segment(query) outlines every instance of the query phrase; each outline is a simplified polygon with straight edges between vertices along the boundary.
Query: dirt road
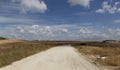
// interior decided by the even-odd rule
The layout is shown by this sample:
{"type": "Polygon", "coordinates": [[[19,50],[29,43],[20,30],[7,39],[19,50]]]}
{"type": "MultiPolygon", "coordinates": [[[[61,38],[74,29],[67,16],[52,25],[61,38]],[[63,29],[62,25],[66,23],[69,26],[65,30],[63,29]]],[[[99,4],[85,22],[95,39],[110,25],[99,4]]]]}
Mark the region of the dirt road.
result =
{"type": "Polygon", "coordinates": [[[1,68],[0,70],[101,70],[100,68],[95,65],[91,63],[83,56],[76,51],[73,47],[67,46],[57,46],[59,47],[52,48],[48,50],[37,54],[23,59],[19,61],[15,62],[12,64],[8,66],[1,68]]]}

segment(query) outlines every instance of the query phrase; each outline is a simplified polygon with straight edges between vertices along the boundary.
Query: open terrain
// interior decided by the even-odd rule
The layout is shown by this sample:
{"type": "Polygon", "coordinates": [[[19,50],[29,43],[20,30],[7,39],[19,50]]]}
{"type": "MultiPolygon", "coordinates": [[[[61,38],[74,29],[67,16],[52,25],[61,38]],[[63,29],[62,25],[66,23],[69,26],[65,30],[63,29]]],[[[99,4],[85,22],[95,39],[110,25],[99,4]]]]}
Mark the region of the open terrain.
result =
{"type": "Polygon", "coordinates": [[[0,44],[7,44],[20,42],[24,42],[24,40],[14,39],[8,39],[4,40],[0,40],[0,44]]]}
{"type": "Polygon", "coordinates": [[[79,53],[85,56],[90,59],[91,62],[99,66],[100,65],[101,67],[101,65],[106,68],[108,68],[108,70],[120,70],[120,44],[119,42],[103,41],[23,41],[21,42],[16,42],[0,44],[0,67],[7,66],[5,65],[10,65],[12,63],[16,61],[18,61],[29,56],[39,53],[42,51],[44,51],[53,47],[61,45],[71,45],[78,50],[79,53]]]}
{"type": "Polygon", "coordinates": [[[8,66],[1,68],[0,70],[102,70],[101,68],[96,66],[96,65],[91,63],[83,56],[78,53],[73,47],[69,46],[59,46],[52,48],[48,50],[34,55],[23,59],[12,64],[8,66]]]}

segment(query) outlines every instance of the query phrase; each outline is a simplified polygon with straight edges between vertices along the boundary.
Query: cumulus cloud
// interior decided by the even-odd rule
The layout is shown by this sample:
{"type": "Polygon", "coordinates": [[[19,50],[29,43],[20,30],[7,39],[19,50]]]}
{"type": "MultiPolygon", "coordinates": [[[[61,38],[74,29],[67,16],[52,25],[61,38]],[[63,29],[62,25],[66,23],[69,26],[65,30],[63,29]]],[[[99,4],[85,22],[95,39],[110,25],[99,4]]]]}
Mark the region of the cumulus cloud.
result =
{"type": "Polygon", "coordinates": [[[29,11],[35,12],[39,12],[43,13],[47,10],[47,6],[44,1],[38,0],[21,0],[21,2],[22,12],[25,13],[29,11]]]}
{"type": "Polygon", "coordinates": [[[90,39],[101,39],[109,37],[104,33],[103,33],[98,30],[92,28],[82,27],[81,27],[79,32],[79,36],[80,34],[83,38],[90,39]]]}
{"type": "Polygon", "coordinates": [[[18,38],[32,40],[37,40],[35,39],[40,40],[99,40],[108,38],[108,35],[97,30],[92,28],[86,27],[81,27],[77,25],[72,26],[74,25],[26,25],[22,26],[22,25],[20,26],[15,26],[7,28],[4,28],[2,29],[4,33],[1,33],[0,31],[0,36],[5,36],[7,37],[18,38]]]}
{"type": "Polygon", "coordinates": [[[110,14],[120,13],[120,2],[114,2],[114,4],[109,3],[108,1],[104,1],[102,5],[102,8],[96,10],[96,13],[102,13],[100,14],[105,13],[106,13],[106,12],[110,14]]]}
{"type": "Polygon", "coordinates": [[[120,28],[116,28],[118,29],[108,29],[108,32],[112,35],[116,36],[120,36],[120,28]]]}
{"type": "Polygon", "coordinates": [[[67,37],[68,29],[67,29],[63,27],[54,26],[50,26],[37,25],[33,25],[29,26],[18,26],[14,28],[14,32],[11,33],[15,35],[12,35],[12,37],[20,38],[25,39],[33,40],[37,39],[42,40],[50,40],[65,39],[67,37]]]}
{"type": "Polygon", "coordinates": [[[15,26],[3,28],[1,26],[0,30],[3,30],[1,31],[0,32],[0,36],[8,37],[13,38],[18,38],[30,40],[98,40],[113,39],[118,39],[116,40],[120,39],[119,36],[120,38],[120,29],[118,28],[114,29],[110,28],[106,29],[105,32],[102,32],[94,28],[90,27],[83,27],[83,26],[81,27],[77,25],[21,25],[19,26],[15,26]]]}
{"type": "Polygon", "coordinates": [[[68,3],[73,6],[78,5],[85,7],[89,7],[90,5],[90,0],[68,0],[68,3]]]}
{"type": "Polygon", "coordinates": [[[109,37],[113,38],[111,39],[115,39],[119,40],[120,34],[120,28],[113,29],[109,28],[111,29],[108,29],[109,37]]]}
{"type": "Polygon", "coordinates": [[[38,12],[43,13],[47,10],[47,6],[44,1],[40,0],[12,0],[13,3],[20,3],[21,9],[22,14],[23,13],[32,12],[33,13],[34,12],[38,12]]]}

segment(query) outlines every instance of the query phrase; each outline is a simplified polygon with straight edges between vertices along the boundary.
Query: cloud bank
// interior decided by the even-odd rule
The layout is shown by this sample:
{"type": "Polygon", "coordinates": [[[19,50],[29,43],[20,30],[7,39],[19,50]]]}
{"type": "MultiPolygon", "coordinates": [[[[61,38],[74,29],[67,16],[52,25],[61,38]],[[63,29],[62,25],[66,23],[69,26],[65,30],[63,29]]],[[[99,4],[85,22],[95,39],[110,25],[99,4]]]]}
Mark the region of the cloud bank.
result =
{"type": "Polygon", "coordinates": [[[110,29],[110,28],[106,30],[104,31],[106,32],[103,32],[91,27],[86,27],[75,25],[21,25],[19,26],[15,26],[3,28],[0,28],[1,29],[4,31],[0,32],[0,36],[12,38],[18,38],[30,40],[97,40],[112,39],[119,39],[120,34],[120,30],[119,28],[115,29],[110,29]]]}

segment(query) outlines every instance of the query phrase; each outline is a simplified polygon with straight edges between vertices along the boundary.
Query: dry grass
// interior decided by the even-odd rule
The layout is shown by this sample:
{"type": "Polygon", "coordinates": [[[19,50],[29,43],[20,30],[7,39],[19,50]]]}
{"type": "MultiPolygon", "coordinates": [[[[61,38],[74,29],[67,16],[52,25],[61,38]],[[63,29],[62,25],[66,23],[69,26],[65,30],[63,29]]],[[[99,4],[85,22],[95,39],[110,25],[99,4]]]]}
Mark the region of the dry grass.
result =
{"type": "Polygon", "coordinates": [[[29,56],[45,50],[58,45],[72,45],[79,50],[80,53],[83,53],[87,55],[100,56],[105,56],[109,57],[104,60],[99,60],[95,61],[103,65],[118,66],[120,66],[120,44],[107,43],[97,42],[89,42],[73,41],[23,41],[25,42],[20,42],[5,44],[1,44],[0,47],[0,67],[2,67],[12,63],[13,62],[29,56]],[[111,47],[108,47],[109,45],[111,47]],[[97,47],[92,47],[95,46],[97,47]],[[106,45],[107,47],[105,47],[106,45]],[[82,47],[83,46],[85,47],[82,47]]]}
{"type": "Polygon", "coordinates": [[[29,44],[25,43],[27,44],[23,43],[14,43],[16,44],[12,44],[2,45],[0,47],[0,67],[5,66],[12,63],[13,62],[21,59],[29,56],[37,53],[45,50],[51,47],[47,45],[35,44],[31,43],[33,44],[27,43],[29,44]]]}
{"type": "Polygon", "coordinates": [[[4,40],[0,40],[0,46],[2,44],[6,44],[18,42],[24,42],[24,40],[14,39],[6,39],[4,40]]]}
{"type": "Polygon", "coordinates": [[[116,66],[120,66],[120,56],[109,56],[108,58],[104,60],[100,60],[99,62],[103,65],[105,65],[116,66]]]}
{"type": "Polygon", "coordinates": [[[97,57],[92,59],[97,59],[98,56],[103,57],[104,57],[104,56],[108,58],[104,59],[99,59],[95,61],[103,65],[116,66],[120,66],[120,47],[95,47],[85,46],[87,47],[83,47],[79,49],[80,52],[85,54],[86,55],[92,55],[97,57]]]}

